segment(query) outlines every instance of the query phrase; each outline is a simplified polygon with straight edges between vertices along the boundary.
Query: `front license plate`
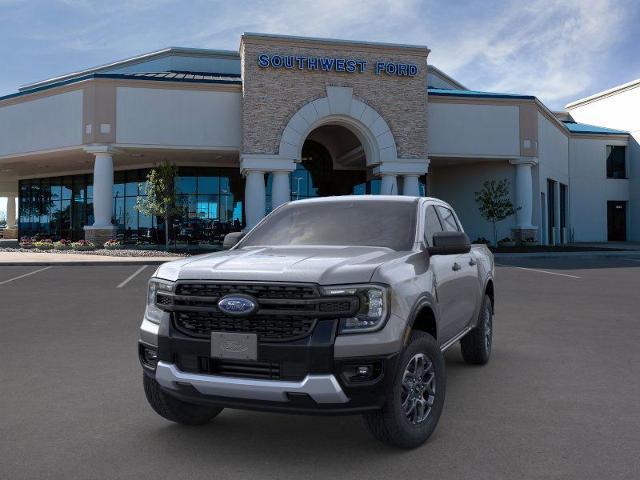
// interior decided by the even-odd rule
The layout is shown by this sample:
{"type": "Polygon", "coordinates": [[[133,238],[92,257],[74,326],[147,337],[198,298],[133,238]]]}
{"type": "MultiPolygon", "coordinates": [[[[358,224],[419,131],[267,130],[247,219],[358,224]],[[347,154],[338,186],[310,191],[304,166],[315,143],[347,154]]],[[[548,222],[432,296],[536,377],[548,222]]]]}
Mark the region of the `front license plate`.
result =
{"type": "Polygon", "coordinates": [[[257,360],[257,334],[230,333],[218,332],[211,332],[211,358],[246,360],[257,360]]]}

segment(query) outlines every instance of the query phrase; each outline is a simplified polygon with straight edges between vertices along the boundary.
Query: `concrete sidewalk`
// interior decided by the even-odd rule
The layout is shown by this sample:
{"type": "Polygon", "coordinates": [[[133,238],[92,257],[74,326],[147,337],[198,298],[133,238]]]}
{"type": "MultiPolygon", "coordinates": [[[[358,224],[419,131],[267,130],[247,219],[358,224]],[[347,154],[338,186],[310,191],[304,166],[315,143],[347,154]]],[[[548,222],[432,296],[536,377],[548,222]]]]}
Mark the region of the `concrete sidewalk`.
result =
{"type": "Polygon", "coordinates": [[[616,251],[584,251],[562,252],[537,252],[515,253],[494,253],[495,260],[514,258],[535,259],[554,258],[556,259],[565,257],[585,257],[597,258],[610,257],[640,259],[640,250],[620,250],[616,251]]]}
{"type": "Polygon", "coordinates": [[[139,256],[135,257],[115,256],[111,256],[91,254],[73,254],[22,252],[0,252],[0,267],[5,266],[31,266],[64,265],[158,265],[167,262],[184,258],[181,256],[139,256]]]}

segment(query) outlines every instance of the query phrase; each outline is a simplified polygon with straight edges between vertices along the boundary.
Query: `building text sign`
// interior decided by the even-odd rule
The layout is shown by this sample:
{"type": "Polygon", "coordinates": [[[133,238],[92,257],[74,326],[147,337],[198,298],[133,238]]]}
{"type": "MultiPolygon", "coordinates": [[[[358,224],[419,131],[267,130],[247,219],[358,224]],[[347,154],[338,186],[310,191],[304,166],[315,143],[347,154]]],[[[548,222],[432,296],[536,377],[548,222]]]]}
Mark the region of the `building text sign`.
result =
{"type": "MultiPolygon", "coordinates": [[[[332,57],[317,57],[273,54],[258,54],[258,64],[261,68],[286,69],[293,69],[311,71],[342,72],[351,74],[364,73],[368,68],[368,62],[363,60],[332,57]]],[[[413,64],[391,62],[377,61],[373,63],[373,70],[376,75],[385,74],[391,76],[403,76],[412,77],[416,75],[418,70],[417,65],[413,64]]]]}

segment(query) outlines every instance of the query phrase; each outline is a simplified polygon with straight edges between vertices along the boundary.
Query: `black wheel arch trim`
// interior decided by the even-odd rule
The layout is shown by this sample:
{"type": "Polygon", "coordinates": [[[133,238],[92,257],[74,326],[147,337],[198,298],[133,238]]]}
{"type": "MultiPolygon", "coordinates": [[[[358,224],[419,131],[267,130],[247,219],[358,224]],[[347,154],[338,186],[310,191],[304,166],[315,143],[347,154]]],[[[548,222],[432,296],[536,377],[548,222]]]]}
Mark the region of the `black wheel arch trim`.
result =
{"type": "Polygon", "coordinates": [[[435,340],[438,341],[439,331],[439,313],[436,300],[431,294],[422,294],[416,301],[413,306],[409,315],[407,324],[403,340],[403,345],[406,345],[419,313],[425,307],[430,309],[434,317],[435,322],[436,334],[435,340]]]}

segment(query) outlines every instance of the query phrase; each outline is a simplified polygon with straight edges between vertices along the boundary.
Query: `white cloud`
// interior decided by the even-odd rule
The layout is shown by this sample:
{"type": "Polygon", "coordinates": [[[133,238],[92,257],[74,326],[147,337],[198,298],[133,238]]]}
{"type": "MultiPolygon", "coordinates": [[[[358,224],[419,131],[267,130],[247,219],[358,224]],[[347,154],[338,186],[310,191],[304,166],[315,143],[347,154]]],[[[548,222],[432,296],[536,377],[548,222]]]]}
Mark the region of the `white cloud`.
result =
{"type": "Polygon", "coordinates": [[[578,97],[594,85],[594,74],[598,56],[603,55],[620,40],[627,11],[621,3],[611,0],[567,0],[560,2],[548,0],[524,3],[511,1],[495,19],[467,20],[460,32],[458,39],[450,35],[440,41],[436,40],[432,45],[434,51],[433,60],[442,68],[461,77],[462,81],[472,88],[530,94],[534,94],[557,107],[565,100],[578,97]]]}
{"type": "Polygon", "coordinates": [[[76,64],[69,68],[64,57],[68,52],[82,54],[77,59],[95,58],[84,67],[172,45],[211,48],[237,49],[242,32],[247,31],[418,44],[426,44],[432,51],[429,61],[470,87],[476,89],[534,94],[555,107],[590,92],[606,72],[609,50],[615,48],[616,42],[629,36],[629,11],[637,11],[637,6],[630,0],[498,0],[494,1],[378,0],[258,0],[249,2],[200,0],[112,0],[108,2],[93,0],[58,0],[47,4],[47,9],[26,9],[30,3],[21,2],[22,9],[5,9],[33,17],[37,25],[20,33],[22,38],[39,44],[38,52],[61,56],[60,71],[70,71],[80,66],[76,64]]]}

